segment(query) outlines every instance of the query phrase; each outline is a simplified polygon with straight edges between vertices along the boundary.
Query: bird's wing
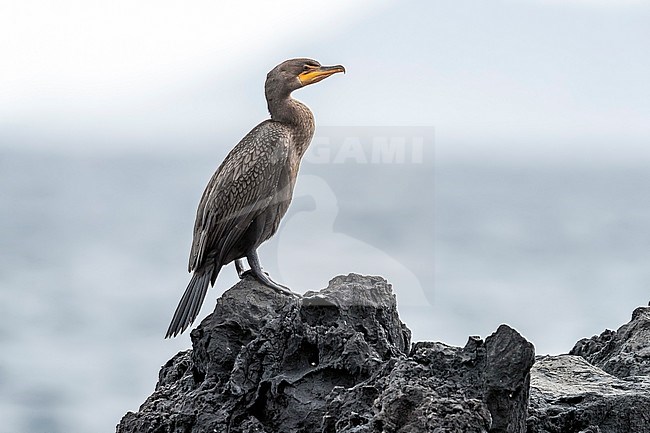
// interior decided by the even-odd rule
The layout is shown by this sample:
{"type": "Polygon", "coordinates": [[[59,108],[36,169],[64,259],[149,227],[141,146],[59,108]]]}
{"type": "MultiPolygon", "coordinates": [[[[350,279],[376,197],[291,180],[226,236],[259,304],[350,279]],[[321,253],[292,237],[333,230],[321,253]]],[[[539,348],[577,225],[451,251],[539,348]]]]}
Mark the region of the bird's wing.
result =
{"type": "Polygon", "coordinates": [[[189,272],[200,266],[208,255],[212,256],[221,264],[230,250],[241,238],[255,217],[273,201],[283,169],[287,161],[289,151],[290,137],[287,131],[275,123],[266,121],[254,128],[228,155],[211,179],[205,190],[198,208],[189,263],[189,272]]]}

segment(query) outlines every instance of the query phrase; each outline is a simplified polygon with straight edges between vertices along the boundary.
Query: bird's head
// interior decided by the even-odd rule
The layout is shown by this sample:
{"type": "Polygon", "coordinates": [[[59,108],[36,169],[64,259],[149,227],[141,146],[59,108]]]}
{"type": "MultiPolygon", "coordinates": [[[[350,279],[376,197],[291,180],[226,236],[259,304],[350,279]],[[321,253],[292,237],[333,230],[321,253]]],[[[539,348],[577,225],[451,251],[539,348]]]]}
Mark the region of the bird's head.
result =
{"type": "Polygon", "coordinates": [[[266,84],[266,94],[272,93],[287,96],[293,91],[305,86],[318,82],[336,73],[341,72],[345,73],[345,69],[342,65],[328,66],[324,66],[315,60],[304,58],[298,58],[284,61],[271,70],[267,75],[266,84]]]}

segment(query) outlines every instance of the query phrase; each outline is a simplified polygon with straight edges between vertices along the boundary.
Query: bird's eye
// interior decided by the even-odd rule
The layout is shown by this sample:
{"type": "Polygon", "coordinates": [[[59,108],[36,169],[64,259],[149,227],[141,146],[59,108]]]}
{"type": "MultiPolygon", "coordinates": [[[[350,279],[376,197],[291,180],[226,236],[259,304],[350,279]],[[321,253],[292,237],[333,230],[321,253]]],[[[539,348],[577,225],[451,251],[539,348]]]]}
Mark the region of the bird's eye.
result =
{"type": "Polygon", "coordinates": [[[303,67],[303,71],[308,71],[312,69],[313,67],[309,65],[304,65],[303,67]]]}

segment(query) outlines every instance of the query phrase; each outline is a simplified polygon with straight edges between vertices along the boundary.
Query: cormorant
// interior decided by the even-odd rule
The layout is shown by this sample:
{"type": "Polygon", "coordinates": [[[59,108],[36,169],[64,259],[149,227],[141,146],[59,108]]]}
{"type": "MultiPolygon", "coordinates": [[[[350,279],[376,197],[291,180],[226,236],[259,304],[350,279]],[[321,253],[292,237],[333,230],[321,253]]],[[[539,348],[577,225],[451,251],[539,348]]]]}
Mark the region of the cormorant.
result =
{"type": "Polygon", "coordinates": [[[346,71],[342,65],[324,66],[314,60],[303,58],[284,61],[268,73],[265,84],[265,94],[271,118],[262,122],[250,131],[230,152],[209,181],[198,207],[188,268],[193,275],[176,309],[165,338],[176,336],[184,331],[198,315],[209,285],[214,285],[221,267],[234,261],[239,277],[243,277],[243,257],[247,258],[252,275],[267,286],[279,292],[294,295],[289,289],[273,281],[261,268],[256,249],[274,234],[290,203],[301,159],[310,143],[315,128],[313,115],[307,106],[291,97],[293,91],[322,80],[336,73],[346,71]]]}

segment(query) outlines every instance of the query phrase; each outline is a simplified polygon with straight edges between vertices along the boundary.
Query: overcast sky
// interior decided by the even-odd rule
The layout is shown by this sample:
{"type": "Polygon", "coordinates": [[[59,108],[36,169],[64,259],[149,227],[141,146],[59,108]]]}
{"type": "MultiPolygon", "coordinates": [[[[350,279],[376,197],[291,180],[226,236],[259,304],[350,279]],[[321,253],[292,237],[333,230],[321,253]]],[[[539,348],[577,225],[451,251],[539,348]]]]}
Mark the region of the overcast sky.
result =
{"type": "Polygon", "coordinates": [[[295,94],[313,107],[319,125],[434,125],[440,155],[480,151],[504,153],[518,152],[535,157],[582,153],[589,148],[608,156],[638,157],[645,154],[650,135],[650,57],[648,53],[650,4],[640,1],[472,1],[400,3],[386,2],[306,2],[241,3],[145,1],[95,2],[64,0],[55,2],[37,1],[4,2],[0,9],[0,146],[42,149],[83,149],[87,151],[189,151],[214,146],[228,147],[267,114],[262,92],[266,72],[285,57],[310,56],[324,63],[342,63],[349,73],[295,94]]]}

